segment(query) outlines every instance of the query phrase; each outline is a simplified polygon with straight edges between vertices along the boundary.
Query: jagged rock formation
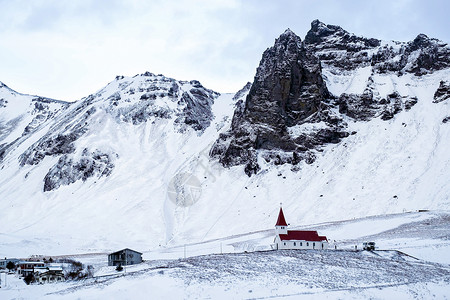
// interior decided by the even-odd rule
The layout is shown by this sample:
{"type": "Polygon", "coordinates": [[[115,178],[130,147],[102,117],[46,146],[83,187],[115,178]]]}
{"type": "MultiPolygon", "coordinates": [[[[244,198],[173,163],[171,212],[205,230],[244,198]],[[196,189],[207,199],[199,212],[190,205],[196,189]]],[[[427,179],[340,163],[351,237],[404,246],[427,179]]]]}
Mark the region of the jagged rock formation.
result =
{"type": "MultiPolygon", "coordinates": [[[[248,176],[259,171],[258,155],[266,161],[277,164],[290,163],[294,165],[303,160],[309,163],[314,161],[315,151],[320,151],[321,146],[330,143],[336,143],[349,135],[346,129],[346,123],[342,121],[344,115],[358,121],[367,121],[378,117],[386,121],[392,119],[398,112],[410,110],[419,100],[415,95],[403,94],[396,90],[384,95],[380,93],[374,80],[376,75],[394,72],[399,76],[408,72],[418,76],[449,68],[449,47],[444,43],[421,34],[409,43],[393,42],[383,42],[377,39],[360,37],[350,33],[335,25],[327,25],[315,19],[304,41],[288,29],[276,40],[274,46],[265,51],[249,93],[245,101],[237,105],[230,130],[220,136],[212,148],[210,155],[218,159],[225,167],[244,164],[248,176]],[[366,85],[362,92],[328,92],[326,80],[341,80],[340,77],[350,76],[359,70],[368,70],[366,85]]],[[[443,83],[436,93],[435,102],[448,98],[448,87],[443,83]]]]}
{"type": "Polygon", "coordinates": [[[326,25],[318,20],[314,20],[311,24],[311,28],[305,37],[304,43],[306,48],[310,49],[320,60],[322,64],[331,65],[338,68],[346,70],[351,70],[366,65],[370,65],[371,60],[366,51],[369,50],[380,45],[380,41],[376,39],[369,39],[356,36],[342,29],[341,27],[333,25],[326,25]]]}
{"type": "Polygon", "coordinates": [[[311,153],[306,154],[306,150],[324,142],[335,142],[349,134],[342,130],[339,119],[331,115],[328,109],[327,100],[331,97],[322,78],[319,60],[304,48],[300,38],[288,29],[275,41],[275,45],[265,51],[251,88],[244,105],[238,105],[233,118],[231,131],[221,136],[211,150],[211,156],[218,157],[223,166],[231,166],[241,164],[246,164],[246,173],[251,174],[258,171],[259,167],[256,161],[256,150],[269,150],[263,157],[268,161],[274,161],[278,164],[288,162],[295,164],[305,158],[311,159],[311,153]],[[312,122],[326,121],[331,127],[322,129],[307,138],[303,136],[293,136],[288,129],[302,124],[307,121],[312,122]],[[270,150],[282,150],[286,153],[273,154],[270,150]]]}
{"type": "Polygon", "coordinates": [[[132,123],[136,125],[147,121],[152,118],[162,118],[169,119],[176,117],[175,121],[179,126],[180,131],[185,131],[187,125],[200,132],[208,127],[213,117],[211,110],[214,99],[218,97],[219,93],[213,91],[205,88],[196,80],[188,81],[180,81],[160,75],[155,75],[149,72],[130,78],[120,76],[116,77],[116,80],[107,86],[115,88],[111,95],[107,88],[92,96],[93,100],[104,99],[106,94],[109,94],[106,99],[112,105],[108,110],[118,118],[123,121],[132,123]]]}
{"type": "Polygon", "coordinates": [[[450,82],[442,81],[441,80],[439,87],[436,91],[434,95],[434,103],[438,103],[446,100],[450,98],[450,82]]]}
{"type": "Polygon", "coordinates": [[[99,178],[103,176],[109,176],[114,168],[113,160],[119,156],[117,154],[113,156],[99,151],[97,150],[91,153],[85,148],[80,159],[76,161],[68,155],[66,154],[60,157],[57,164],[56,164],[49,170],[44,179],[44,192],[56,189],[62,185],[68,185],[75,182],[80,179],[84,181],[91,177],[95,176],[99,178]]]}
{"type": "Polygon", "coordinates": [[[307,34],[304,42],[306,47],[312,50],[324,65],[332,66],[342,70],[353,70],[357,68],[368,66],[372,66],[376,72],[382,73],[386,72],[413,73],[416,75],[423,75],[438,70],[444,69],[450,67],[450,61],[449,56],[450,50],[447,44],[436,39],[430,38],[423,34],[419,34],[414,40],[407,43],[397,42],[394,41],[386,43],[376,39],[360,37],[354,35],[335,25],[326,25],[318,20],[314,20],[311,25],[311,29],[307,34]]]}

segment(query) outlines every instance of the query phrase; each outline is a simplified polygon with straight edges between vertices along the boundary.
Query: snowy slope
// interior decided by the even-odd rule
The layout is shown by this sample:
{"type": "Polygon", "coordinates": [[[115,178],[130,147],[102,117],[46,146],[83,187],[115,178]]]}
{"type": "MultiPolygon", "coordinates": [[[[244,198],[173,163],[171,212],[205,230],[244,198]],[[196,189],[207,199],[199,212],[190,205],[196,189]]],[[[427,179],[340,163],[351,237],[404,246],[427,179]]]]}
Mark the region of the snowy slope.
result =
{"type": "Polygon", "coordinates": [[[17,144],[45,123],[55,117],[58,113],[66,108],[70,104],[65,102],[42,97],[22,94],[17,92],[0,82],[0,162],[5,155],[7,151],[10,151],[14,144],[17,144]]]}

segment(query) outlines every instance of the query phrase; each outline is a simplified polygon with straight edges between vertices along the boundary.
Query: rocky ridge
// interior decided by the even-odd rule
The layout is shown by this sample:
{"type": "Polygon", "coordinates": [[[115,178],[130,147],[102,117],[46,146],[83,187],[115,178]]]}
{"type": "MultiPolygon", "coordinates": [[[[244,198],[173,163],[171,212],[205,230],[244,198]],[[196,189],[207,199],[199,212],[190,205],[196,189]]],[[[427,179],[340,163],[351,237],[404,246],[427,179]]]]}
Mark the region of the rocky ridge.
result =
{"type": "MultiPolygon", "coordinates": [[[[221,135],[212,148],[210,155],[226,167],[244,164],[247,175],[256,174],[260,169],[259,156],[267,163],[296,165],[303,160],[307,163],[312,163],[315,159],[315,153],[328,143],[335,143],[355,132],[348,132],[344,119],[348,117],[358,121],[367,121],[379,117],[383,120],[391,120],[398,112],[410,110],[419,100],[415,95],[403,94],[396,90],[386,95],[380,94],[374,81],[376,75],[394,71],[398,77],[407,73],[420,76],[448,68],[450,64],[449,45],[421,34],[409,43],[393,42],[383,42],[377,39],[360,37],[350,33],[335,25],[327,25],[315,19],[311,24],[311,28],[303,41],[289,29],[276,39],[274,46],[264,52],[249,93],[245,101],[237,107],[233,117],[231,130],[221,135]],[[358,93],[344,92],[335,95],[327,89],[326,81],[349,75],[357,71],[369,69],[364,90],[358,93]]],[[[435,99],[445,98],[448,88],[442,83],[435,99]]]]}

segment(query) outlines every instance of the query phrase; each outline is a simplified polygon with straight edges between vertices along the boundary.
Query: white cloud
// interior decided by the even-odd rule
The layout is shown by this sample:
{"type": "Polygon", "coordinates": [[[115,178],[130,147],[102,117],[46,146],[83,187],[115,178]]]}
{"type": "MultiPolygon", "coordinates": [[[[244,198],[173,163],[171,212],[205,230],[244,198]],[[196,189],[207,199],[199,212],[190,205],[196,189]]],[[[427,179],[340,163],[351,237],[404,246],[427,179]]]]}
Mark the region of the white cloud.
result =
{"type": "Polygon", "coordinates": [[[442,1],[427,1],[426,8],[421,0],[399,2],[379,1],[369,4],[359,1],[281,1],[253,0],[243,1],[219,0],[142,1],[56,0],[52,1],[0,0],[0,80],[21,92],[30,93],[66,100],[78,99],[103,87],[117,75],[132,75],[148,71],[180,79],[198,79],[207,87],[222,92],[233,92],[252,79],[263,51],[273,44],[274,39],[288,27],[303,38],[312,20],[318,18],[326,23],[338,25],[356,34],[386,39],[411,39],[420,32],[443,39],[448,39],[448,21],[442,13],[448,5],[442,1]],[[432,18],[435,13],[439,18],[432,18]]]}

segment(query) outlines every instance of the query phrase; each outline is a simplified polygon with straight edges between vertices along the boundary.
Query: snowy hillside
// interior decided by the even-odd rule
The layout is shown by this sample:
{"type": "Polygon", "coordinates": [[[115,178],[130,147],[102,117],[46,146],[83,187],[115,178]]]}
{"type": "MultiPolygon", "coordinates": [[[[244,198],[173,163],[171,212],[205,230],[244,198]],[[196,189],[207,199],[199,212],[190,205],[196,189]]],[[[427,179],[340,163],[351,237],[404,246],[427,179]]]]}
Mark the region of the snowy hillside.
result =
{"type": "MultiPolygon", "coordinates": [[[[297,250],[267,251],[267,246],[273,239],[273,230],[254,232],[201,243],[194,243],[181,247],[170,247],[144,253],[145,263],[126,267],[126,271],[118,273],[113,266],[108,266],[106,253],[98,253],[64,256],[94,266],[94,277],[86,280],[52,284],[27,286],[22,280],[11,273],[0,291],[1,298],[42,299],[62,299],[135,298],[149,295],[156,298],[169,297],[184,298],[228,298],[251,299],[268,298],[317,299],[325,297],[329,299],[358,299],[362,297],[374,299],[425,299],[434,298],[443,299],[447,297],[450,276],[448,230],[448,213],[421,212],[372,217],[320,224],[313,227],[302,227],[327,232],[332,247],[336,245],[337,249],[321,251],[307,250],[297,250]],[[379,250],[373,252],[361,251],[361,241],[376,240],[379,250]],[[360,246],[355,250],[354,245],[360,246]]],[[[0,278],[5,278],[1,272],[0,278]]]]}
{"type": "Polygon", "coordinates": [[[448,211],[450,206],[449,153],[450,139],[448,83],[450,76],[448,46],[439,41],[423,37],[408,43],[376,41],[357,37],[338,27],[328,27],[315,21],[304,42],[290,30],[282,34],[273,47],[266,50],[254,81],[235,95],[218,93],[204,87],[197,81],[181,81],[150,73],[127,77],[120,76],[96,93],[71,104],[16,93],[2,84],[0,91],[0,236],[0,256],[52,255],[110,251],[125,247],[146,251],[273,228],[280,201],[289,216],[289,224],[296,226],[422,209],[448,211]]]}
{"type": "Polygon", "coordinates": [[[0,161],[13,146],[20,143],[20,141],[25,139],[38,128],[47,121],[55,117],[58,113],[66,108],[70,104],[65,102],[37,96],[27,95],[21,94],[11,89],[0,81],[0,161]]]}

